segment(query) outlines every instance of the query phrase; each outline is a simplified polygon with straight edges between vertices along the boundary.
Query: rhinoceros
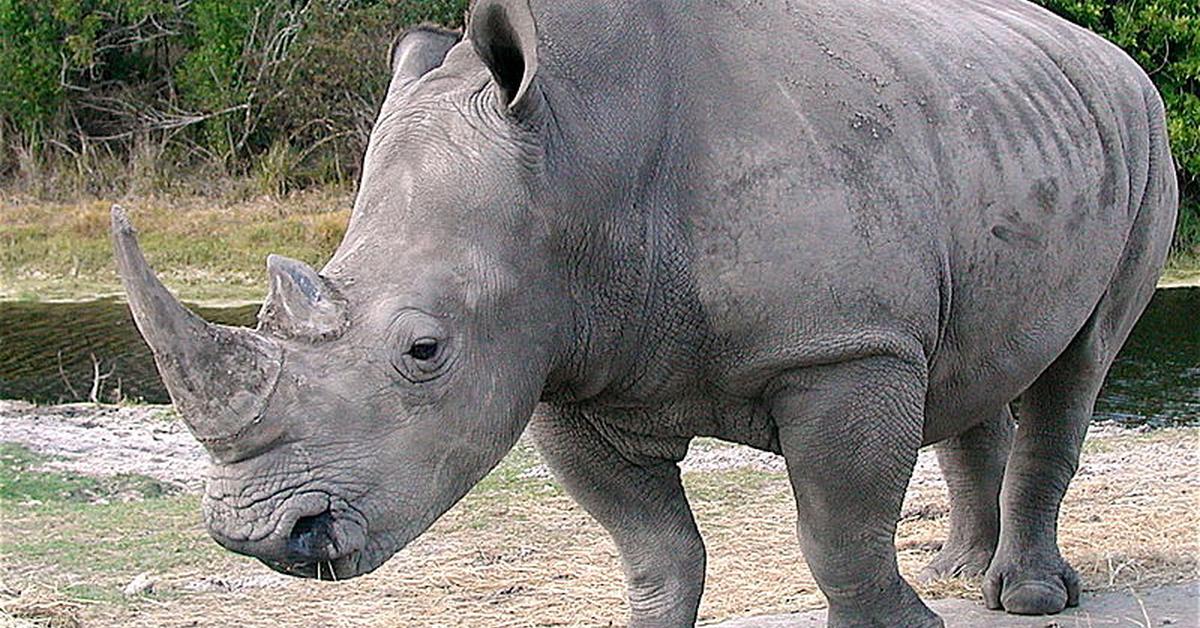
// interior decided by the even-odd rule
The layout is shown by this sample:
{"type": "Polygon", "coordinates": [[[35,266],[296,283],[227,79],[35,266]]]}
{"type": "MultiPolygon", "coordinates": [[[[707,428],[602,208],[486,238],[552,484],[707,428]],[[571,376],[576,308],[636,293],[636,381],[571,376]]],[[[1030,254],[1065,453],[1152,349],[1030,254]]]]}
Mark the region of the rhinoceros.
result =
{"type": "Polygon", "coordinates": [[[402,35],[392,49],[392,79],[366,151],[357,195],[345,238],[321,271],[282,256],[268,257],[269,292],[255,330],[208,324],[177,302],[149,270],[125,213],[112,214],[116,257],[133,314],[181,416],[212,457],[203,506],[207,528],[218,543],[295,576],[345,579],[372,571],[430,526],[500,460],[526,429],[566,490],[613,536],[626,574],[632,626],[685,626],[694,623],[705,579],[705,549],[680,483],[679,463],[694,436],[715,437],[783,455],[797,504],[799,541],[836,626],[942,626],[898,571],[893,535],[918,449],[933,444],[950,489],[949,536],[923,576],[982,574],[986,606],[1022,614],[1055,613],[1078,602],[1080,583],[1057,546],[1057,517],[1104,374],[1151,295],[1169,248],[1179,199],[1161,99],[1144,72],[1115,46],[1023,0],[826,0],[747,2],[664,0],[476,0],[463,33],[421,26],[402,35]],[[1019,426],[1009,408],[1019,398],[1019,426]]]}

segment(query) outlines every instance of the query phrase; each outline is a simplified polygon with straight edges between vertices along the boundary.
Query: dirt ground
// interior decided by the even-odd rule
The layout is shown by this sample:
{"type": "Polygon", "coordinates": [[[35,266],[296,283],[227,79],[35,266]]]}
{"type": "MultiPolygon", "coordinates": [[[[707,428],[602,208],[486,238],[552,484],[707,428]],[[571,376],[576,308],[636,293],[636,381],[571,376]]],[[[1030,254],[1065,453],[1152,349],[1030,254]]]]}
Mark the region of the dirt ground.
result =
{"type": "MultiPolygon", "coordinates": [[[[601,529],[555,485],[529,444],[523,442],[490,477],[424,535],[374,573],[348,582],[324,583],[279,577],[254,561],[220,550],[203,533],[196,497],[206,458],[167,407],[32,406],[18,402],[0,402],[0,442],[18,443],[47,458],[40,465],[49,472],[90,476],[126,473],[148,476],[180,490],[166,497],[121,503],[57,504],[9,501],[1,503],[4,532],[0,533],[0,624],[74,626],[309,626],[451,626],[620,625],[626,618],[618,553],[601,529]]],[[[1200,571],[1200,428],[1178,428],[1144,432],[1099,426],[1091,431],[1078,475],[1064,505],[1059,529],[1064,553],[1082,574],[1087,591],[1122,590],[1198,580],[1200,571]]],[[[781,458],[701,438],[683,465],[686,485],[708,548],[709,569],[700,623],[818,608],[824,604],[794,540],[795,517],[781,458]]],[[[897,539],[902,572],[913,577],[937,550],[947,524],[945,489],[931,451],[923,452],[910,486],[897,539]]],[[[953,579],[919,588],[925,598],[979,599],[977,580],[953,579]]]]}
{"type": "MultiPolygon", "coordinates": [[[[961,599],[946,599],[929,601],[929,606],[942,617],[948,627],[953,628],[1145,628],[1161,626],[1177,626],[1184,628],[1200,627],[1200,608],[1196,605],[1200,595],[1200,581],[1176,585],[1169,585],[1147,590],[1108,590],[1083,595],[1079,606],[1071,608],[1052,618],[1041,616],[1018,616],[989,611],[979,602],[961,599]]],[[[818,628],[825,625],[827,612],[822,610],[782,615],[749,617],[716,624],[712,628],[818,628]]]]}

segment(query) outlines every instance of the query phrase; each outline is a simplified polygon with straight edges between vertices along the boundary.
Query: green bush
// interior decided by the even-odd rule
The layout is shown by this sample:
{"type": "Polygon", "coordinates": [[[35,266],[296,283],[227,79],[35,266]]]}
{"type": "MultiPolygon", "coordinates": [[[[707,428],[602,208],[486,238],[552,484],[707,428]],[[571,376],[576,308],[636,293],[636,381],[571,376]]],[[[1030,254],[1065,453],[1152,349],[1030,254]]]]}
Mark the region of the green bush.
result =
{"type": "Polygon", "coordinates": [[[46,12],[37,9],[22,0],[0,0],[0,109],[13,125],[24,131],[32,131],[48,123],[57,111],[63,94],[58,79],[59,59],[57,52],[63,35],[46,12]]]}
{"type": "MultiPolygon", "coordinates": [[[[127,160],[139,146],[158,145],[153,152],[166,161],[215,164],[229,174],[260,173],[278,167],[279,146],[292,146],[305,163],[290,166],[289,180],[312,183],[352,177],[375,111],[387,85],[387,52],[394,35],[408,25],[425,21],[460,26],[467,7],[466,0],[0,0],[0,179],[16,179],[22,170],[76,170],[87,178],[102,179],[96,160],[109,154],[127,160]]],[[[88,181],[91,191],[109,191],[102,181],[88,181]]]]}
{"type": "MultiPolygon", "coordinates": [[[[0,183],[36,172],[74,169],[92,192],[121,179],[96,161],[107,156],[122,160],[126,169],[143,171],[147,154],[162,163],[256,177],[260,187],[278,193],[307,185],[353,180],[376,110],[388,83],[386,53],[395,34],[408,25],[425,21],[460,26],[468,0],[0,0],[0,144],[0,183]]],[[[1176,250],[1200,258],[1200,1],[1195,0],[1035,0],[1047,8],[1105,36],[1124,49],[1146,69],[1166,100],[1173,151],[1179,166],[1183,205],[1176,250]]]]}

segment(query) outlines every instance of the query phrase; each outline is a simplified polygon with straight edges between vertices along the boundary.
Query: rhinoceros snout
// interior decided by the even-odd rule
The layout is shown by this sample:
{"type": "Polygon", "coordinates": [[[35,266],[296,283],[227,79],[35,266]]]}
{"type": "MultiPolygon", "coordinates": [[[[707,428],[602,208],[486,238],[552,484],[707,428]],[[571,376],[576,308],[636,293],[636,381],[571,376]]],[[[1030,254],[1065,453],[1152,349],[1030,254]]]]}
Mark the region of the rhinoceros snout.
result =
{"type": "Polygon", "coordinates": [[[298,499],[288,500],[276,507],[275,516],[257,520],[275,519],[272,532],[261,536],[242,533],[254,530],[254,525],[245,525],[263,516],[262,512],[228,509],[210,509],[207,521],[209,533],[219,544],[233,551],[256,558],[273,569],[288,575],[329,580],[348,579],[362,574],[363,554],[366,545],[365,522],[341,500],[327,496],[316,497],[311,493],[298,499]]]}

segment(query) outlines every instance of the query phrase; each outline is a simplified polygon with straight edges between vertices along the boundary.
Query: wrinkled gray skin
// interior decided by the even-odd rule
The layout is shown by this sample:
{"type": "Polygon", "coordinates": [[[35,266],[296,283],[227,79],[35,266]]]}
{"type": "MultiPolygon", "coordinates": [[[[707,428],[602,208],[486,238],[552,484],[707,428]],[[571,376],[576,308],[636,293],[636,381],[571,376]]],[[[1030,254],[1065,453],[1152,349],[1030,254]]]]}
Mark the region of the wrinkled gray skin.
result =
{"type": "Polygon", "coordinates": [[[1077,602],[1080,584],[1056,546],[1056,519],[1102,378],[1153,290],[1170,241],[1178,197],[1159,97],[1139,67],[1107,42],[1018,0],[809,0],[793,3],[478,0],[464,37],[434,29],[411,30],[393,50],[394,77],[367,150],[360,191],[345,240],[320,274],[297,261],[271,257],[271,291],[257,331],[208,326],[176,303],[146,267],[122,212],[113,212],[118,259],[134,312],[178,406],[214,457],[204,507],[210,533],[223,545],[297,576],[346,578],[371,571],[428,527],[501,459],[528,425],[546,460],[573,496],[610,531],[624,559],[634,626],[693,624],[703,585],[705,554],[675,466],[693,436],[713,436],[784,454],[795,493],[804,555],[830,603],[829,626],[941,626],[898,573],[892,536],[918,448],[935,443],[952,497],[950,537],[925,576],[983,573],[986,604],[1015,613],[1054,613],[1077,602]],[[1023,420],[1014,435],[1009,403],[1021,397],[1023,420]]]}

